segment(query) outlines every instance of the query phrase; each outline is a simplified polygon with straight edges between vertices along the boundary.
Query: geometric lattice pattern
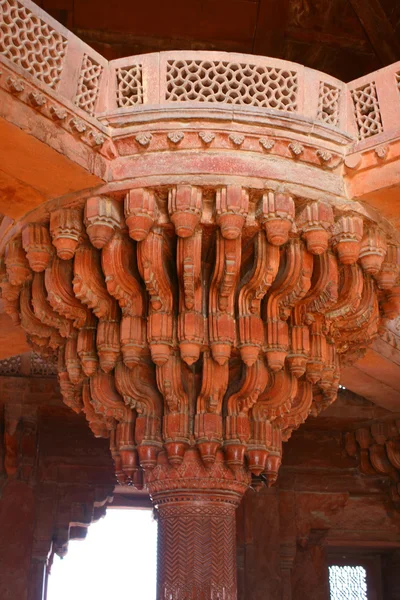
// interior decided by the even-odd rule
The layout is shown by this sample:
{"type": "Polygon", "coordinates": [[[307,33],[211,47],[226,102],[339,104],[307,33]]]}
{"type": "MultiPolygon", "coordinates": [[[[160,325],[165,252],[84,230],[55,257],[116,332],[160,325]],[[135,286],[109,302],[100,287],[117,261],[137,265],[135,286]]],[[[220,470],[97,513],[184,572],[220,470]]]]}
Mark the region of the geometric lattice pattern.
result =
{"type": "Polygon", "coordinates": [[[340,89],[328,83],[321,81],[320,83],[319,92],[318,111],[317,118],[326,123],[337,126],[339,118],[339,107],[340,89]]]}
{"type": "Polygon", "coordinates": [[[190,101],[238,104],[270,108],[287,111],[295,111],[297,107],[298,83],[296,72],[278,68],[221,61],[187,60],[170,60],[167,65],[167,86],[166,99],[170,101],[190,101]]]}
{"type": "Polygon", "coordinates": [[[55,89],[60,80],[67,44],[67,40],[59,33],[16,0],[0,0],[0,53],[44,83],[55,89]]]}
{"type": "Polygon", "coordinates": [[[93,116],[96,101],[99,91],[100,78],[103,68],[91,58],[85,54],[82,62],[80,74],[78,82],[77,92],[75,100],[75,104],[93,116]]]}
{"type": "Polygon", "coordinates": [[[37,353],[33,352],[30,355],[28,364],[23,365],[21,355],[17,355],[6,359],[0,360],[0,376],[18,377],[21,376],[54,377],[57,375],[57,363],[50,357],[43,357],[37,353]]]}
{"type": "Polygon", "coordinates": [[[383,129],[382,121],[375,82],[371,82],[351,91],[351,93],[354,105],[355,116],[357,124],[359,136],[360,139],[364,139],[380,133],[383,129]]]}
{"type": "Polygon", "coordinates": [[[330,596],[330,600],[368,600],[367,593],[366,570],[360,566],[329,566],[329,574],[330,596]]]}
{"type": "Polygon", "coordinates": [[[0,375],[5,376],[14,376],[19,374],[21,365],[21,357],[18,355],[6,359],[0,360],[0,375]]]}
{"type": "Polygon", "coordinates": [[[144,103],[143,102],[142,65],[137,64],[129,67],[122,67],[117,69],[117,101],[118,107],[123,107],[136,105],[144,103]]]}
{"type": "Polygon", "coordinates": [[[57,374],[57,364],[49,358],[46,360],[39,354],[35,352],[32,352],[31,357],[30,373],[32,376],[49,377],[55,377],[57,374]]]}

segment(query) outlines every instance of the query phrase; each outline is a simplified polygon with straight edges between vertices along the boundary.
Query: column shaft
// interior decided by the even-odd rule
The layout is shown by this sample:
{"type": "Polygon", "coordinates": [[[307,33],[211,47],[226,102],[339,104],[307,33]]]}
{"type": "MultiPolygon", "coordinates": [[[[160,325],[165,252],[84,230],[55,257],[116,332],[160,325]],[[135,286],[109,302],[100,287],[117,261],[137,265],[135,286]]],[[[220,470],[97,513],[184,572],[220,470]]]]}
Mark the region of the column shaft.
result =
{"type": "Polygon", "coordinates": [[[157,600],[237,600],[236,570],[235,506],[227,502],[220,502],[204,499],[164,505],[159,506],[157,600]]]}

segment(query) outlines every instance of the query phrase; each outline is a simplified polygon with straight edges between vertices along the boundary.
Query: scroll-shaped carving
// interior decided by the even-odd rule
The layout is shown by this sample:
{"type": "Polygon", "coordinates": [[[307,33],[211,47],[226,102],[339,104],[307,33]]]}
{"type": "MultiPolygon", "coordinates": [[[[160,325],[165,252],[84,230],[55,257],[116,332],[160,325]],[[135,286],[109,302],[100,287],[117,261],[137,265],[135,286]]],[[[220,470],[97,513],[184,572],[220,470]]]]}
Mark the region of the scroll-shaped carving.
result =
{"type": "Polygon", "coordinates": [[[108,293],[101,268],[99,252],[88,243],[83,241],[78,247],[75,254],[74,267],[73,290],[75,295],[80,301],[91,309],[98,318],[110,318],[110,314],[115,313],[115,299],[111,296],[108,293]]]}
{"type": "Polygon", "coordinates": [[[107,373],[110,373],[115,366],[120,353],[120,319],[119,308],[116,302],[112,303],[110,312],[103,318],[99,319],[97,330],[96,342],[100,365],[103,370],[107,373]]]}
{"type": "Polygon", "coordinates": [[[52,238],[52,242],[56,249],[58,257],[63,260],[70,260],[74,255],[81,235],[83,231],[83,225],[80,211],[76,209],[63,209],[52,211],[50,215],[50,233],[52,238]]]}
{"type": "Polygon", "coordinates": [[[135,444],[134,435],[136,416],[136,412],[127,410],[123,420],[116,426],[119,434],[118,439],[118,449],[121,460],[121,468],[126,478],[126,483],[132,483],[139,468],[138,461],[138,457],[135,444]]]}
{"type": "Polygon", "coordinates": [[[96,345],[96,338],[98,323],[96,317],[88,312],[86,321],[83,327],[79,330],[77,338],[77,351],[82,367],[83,373],[88,377],[93,376],[97,370],[99,362],[96,345]]]}
{"type": "Polygon", "coordinates": [[[346,265],[341,268],[339,274],[339,298],[336,304],[326,315],[327,319],[334,321],[337,319],[343,319],[355,312],[360,304],[364,284],[362,272],[358,264],[351,265],[346,265]]]}
{"type": "Polygon", "coordinates": [[[333,392],[337,393],[335,378],[337,373],[339,380],[338,367],[338,358],[335,344],[331,340],[327,339],[326,349],[327,351],[327,358],[322,368],[321,377],[319,381],[319,387],[324,393],[324,405],[328,406],[333,401],[336,399],[336,395],[331,398],[333,392]]]}
{"type": "Polygon", "coordinates": [[[44,325],[57,329],[62,337],[67,338],[72,334],[73,326],[71,320],[63,318],[55,311],[51,307],[47,299],[47,293],[45,285],[45,274],[42,272],[37,272],[33,275],[32,288],[32,304],[35,315],[44,325]]]}
{"type": "Polygon", "coordinates": [[[117,362],[115,373],[116,388],[124,399],[125,403],[141,414],[151,417],[161,417],[163,410],[163,399],[156,386],[156,379],[153,367],[145,362],[137,363],[132,370],[128,368],[121,362],[117,362]]]}
{"type": "Polygon", "coordinates": [[[5,249],[5,265],[9,283],[14,286],[22,286],[27,281],[31,280],[32,274],[22,245],[22,241],[20,237],[11,240],[7,245],[5,249]]]}
{"type": "Polygon", "coordinates": [[[83,407],[82,396],[82,384],[74,385],[70,379],[67,369],[65,359],[65,348],[61,347],[58,354],[58,378],[62,397],[64,403],[77,413],[81,411],[83,407]]]}
{"type": "Polygon", "coordinates": [[[69,377],[70,381],[74,384],[78,384],[82,382],[83,378],[81,363],[78,354],[78,334],[75,330],[74,334],[69,337],[65,345],[65,364],[69,377]]]}
{"type": "Polygon", "coordinates": [[[300,256],[300,268],[298,274],[295,275],[295,285],[288,288],[286,294],[281,297],[279,307],[281,318],[286,319],[290,316],[292,309],[301,303],[310,290],[314,264],[313,257],[306,249],[303,244],[300,244],[299,250],[300,256]]]}
{"type": "Polygon", "coordinates": [[[317,313],[311,317],[312,321],[310,327],[310,356],[306,366],[307,380],[314,384],[316,384],[321,379],[322,369],[327,360],[327,350],[326,333],[327,333],[324,320],[323,315],[317,313]]]}
{"type": "Polygon", "coordinates": [[[100,438],[110,438],[110,431],[111,427],[107,427],[107,422],[105,418],[101,415],[95,412],[94,408],[92,404],[90,393],[90,383],[88,379],[85,379],[82,386],[82,398],[83,406],[82,410],[84,413],[88,422],[89,426],[95,437],[100,438]]]}
{"type": "Polygon", "coordinates": [[[31,269],[35,272],[42,272],[48,267],[53,253],[49,231],[46,226],[38,223],[30,223],[22,230],[22,244],[31,269]]]}
{"type": "Polygon", "coordinates": [[[369,449],[370,460],[373,467],[377,472],[385,475],[389,475],[394,481],[399,482],[399,475],[392,465],[388,459],[386,452],[385,447],[379,444],[372,444],[369,449]]]}
{"type": "Polygon", "coordinates": [[[269,383],[264,391],[260,395],[257,402],[252,411],[253,416],[256,420],[265,421],[273,421],[277,418],[289,413],[293,400],[297,393],[298,385],[298,379],[287,370],[282,370],[270,375],[269,383]]]}
{"type": "Polygon", "coordinates": [[[189,399],[182,380],[182,362],[178,355],[175,353],[170,355],[166,363],[157,367],[157,385],[164,398],[163,438],[169,461],[173,464],[179,464],[183,459],[184,453],[189,444],[189,399]]]}
{"type": "Polygon", "coordinates": [[[202,192],[200,188],[194,186],[181,184],[169,190],[168,199],[168,209],[172,223],[174,224],[176,233],[180,238],[186,238],[193,235],[197,226],[200,222],[202,203],[202,192]]]}
{"type": "Polygon", "coordinates": [[[392,289],[400,275],[400,247],[393,244],[388,244],[387,248],[387,252],[384,260],[381,269],[376,276],[379,288],[383,290],[388,290],[392,289]]]}
{"type": "Polygon", "coordinates": [[[48,301],[55,311],[62,316],[73,321],[74,326],[78,329],[84,326],[90,314],[87,308],[74,296],[72,283],[73,275],[73,267],[72,262],[60,259],[58,256],[53,258],[52,264],[45,272],[45,284],[48,295],[48,301]]]}
{"type": "Polygon", "coordinates": [[[290,232],[293,226],[295,214],[295,205],[292,197],[286,193],[269,191],[263,194],[258,211],[258,216],[265,229],[267,237],[269,243],[276,246],[280,246],[284,244],[288,241],[290,232]]]}
{"type": "Polygon", "coordinates": [[[298,378],[304,374],[311,349],[310,344],[310,328],[312,332],[313,313],[323,313],[337,302],[338,296],[338,275],[336,259],[331,253],[325,253],[324,254],[315,256],[313,262],[314,267],[313,272],[312,285],[307,293],[295,306],[292,313],[291,342],[290,352],[288,356],[288,362],[291,372],[298,378]]]}
{"type": "Polygon", "coordinates": [[[101,259],[108,293],[118,301],[123,315],[143,316],[145,308],[145,299],[144,290],[141,283],[137,269],[136,256],[133,245],[127,236],[120,231],[116,231],[112,239],[103,249],[101,259]]]}
{"type": "Polygon", "coordinates": [[[140,360],[146,344],[145,316],[146,302],[144,289],[140,280],[136,262],[136,254],[132,243],[127,236],[117,230],[110,242],[102,250],[102,264],[108,293],[118,301],[122,312],[120,331],[121,350],[123,355],[124,363],[131,368],[140,360]]]}
{"type": "Polygon", "coordinates": [[[154,192],[150,190],[141,188],[130,190],[125,199],[124,209],[126,221],[129,231],[129,236],[136,241],[142,241],[146,238],[155,222],[156,216],[156,206],[154,192]]]}
{"type": "Polygon", "coordinates": [[[260,313],[261,302],[275,278],[279,268],[280,254],[278,248],[269,244],[266,240],[264,231],[260,231],[256,237],[254,247],[254,260],[253,267],[244,278],[241,283],[238,299],[239,346],[242,359],[247,366],[251,366],[257,359],[261,348],[264,342],[264,328],[260,313]]]}
{"type": "Polygon", "coordinates": [[[365,337],[365,341],[372,339],[377,332],[379,321],[379,310],[375,286],[376,285],[371,277],[367,276],[364,279],[364,283],[362,297],[357,310],[343,319],[337,319],[333,324],[333,328],[341,332],[340,337],[347,342],[349,338],[347,332],[354,332],[358,339],[365,337]],[[347,333],[343,337],[343,332],[347,333]]]}
{"type": "Polygon", "coordinates": [[[387,250],[386,236],[378,227],[371,227],[364,235],[361,244],[361,248],[359,257],[359,261],[364,271],[369,274],[374,276],[378,274],[382,266],[387,250]]]}
{"type": "Polygon", "coordinates": [[[177,240],[177,270],[179,281],[179,305],[178,328],[178,340],[182,359],[189,365],[197,361],[200,355],[201,346],[204,342],[204,330],[205,324],[202,309],[201,264],[201,253],[202,233],[200,229],[190,237],[184,237],[177,240]]]}
{"type": "Polygon", "coordinates": [[[240,186],[236,185],[229,185],[219,189],[216,194],[216,202],[217,222],[220,227],[221,233],[223,237],[229,240],[237,239],[241,234],[245,221],[248,212],[249,198],[247,191],[240,186]]]}
{"type": "Polygon", "coordinates": [[[314,257],[313,284],[309,292],[301,302],[300,304],[306,307],[307,312],[324,314],[328,310],[334,307],[338,301],[339,277],[337,262],[333,254],[328,252],[314,257]]]}
{"type": "MultiPolygon", "coordinates": [[[[251,409],[257,402],[260,395],[264,390],[268,383],[269,376],[263,357],[261,357],[250,367],[245,366],[244,376],[239,390],[228,398],[227,403],[226,432],[227,441],[225,445],[225,451],[227,459],[227,463],[232,467],[237,468],[243,464],[247,443],[250,438],[250,425],[248,414],[251,409]]],[[[252,458],[253,464],[258,463],[263,459],[256,459],[253,452],[252,458]]]]}
{"type": "Polygon", "coordinates": [[[202,385],[197,401],[197,406],[195,418],[194,431],[197,446],[198,446],[202,459],[205,464],[211,464],[215,461],[216,453],[221,446],[223,437],[222,406],[223,399],[228,385],[229,371],[227,362],[222,366],[215,362],[207,349],[203,354],[202,385]]]}
{"type": "Polygon", "coordinates": [[[298,227],[302,234],[303,239],[306,241],[308,251],[314,254],[321,254],[327,250],[331,234],[330,230],[334,221],[332,207],[325,202],[319,201],[307,204],[300,214],[296,222],[298,227]]]}
{"type": "Polygon", "coordinates": [[[122,398],[115,388],[115,383],[114,378],[111,374],[98,370],[94,376],[90,378],[90,391],[93,405],[96,412],[106,417],[111,417],[118,421],[122,421],[125,417],[127,413],[131,409],[126,406],[122,398]]]}
{"type": "MultiPolygon", "coordinates": [[[[281,266],[277,276],[270,289],[266,302],[264,312],[264,320],[266,324],[266,338],[265,349],[268,365],[271,370],[276,372],[282,369],[289,349],[289,336],[288,325],[285,320],[281,320],[280,304],[283,299],[289,296],[296,286],[300,275],[301,265],[301,248],[299,240],[292,240],[283,250],[283,255],[281,259],[281,266]]],[[[281,315],[286,318],[288,315],[281,315]]]]}
{"type": "Polygon", "coordinates": [[[137,416],[135,427],[135,440],[140,463],[143,469],[153,469],[157,462],[157,455],[161,448],[161,420],[163,400],[155,384],[155,375],[150,365],[143,363],[137,364],[131,369],[127,368],[123,363],[119,362],[116,367],[115,373],[116,385],[119,392],[123,397],[126,404],[136,410],[137,416]]]}
{"type": "Polygon", "coordinates": [[[275,425],[280,427],[284,433],[283,436],[286,441],[290,436],[293,430],[297,429],[306,419],[310,412],[313,398],[312,389],[312,383],[303,380],[298,383],[298,388],[297,393],[293,399],[289,413],[277,418],[275,422],[275,425]]]}
{"type": "Polygon", "coordinates": [[[240,237],[235,239],[226,239],[217,231],[216,246],[216,258],[214,271],[209,294],[209,336],[212,354],[213,358],[221,365],[225,364],[230,357],[231,349],[235,339],[235,322],[234,303],[236,286],[239,275],[241,258],[241,242],[240,237]]]}
{"type": "Polygon", "coordinates": [[[356,215],[343,215],[335,223],[333,229],[333,234],[332,243],[342,264],[354,264],[358,259],[361,248],[361,242],[363,235],[363,222],[362,218],[356,215]]]}
{"type": "Polygon", "coordinates": [[[48,346],[54,349],[62,345],[62,339],[56,330],[42,323],[34,314],[31,303],[31,285],[26,285],[22,290],[20,296],[20,310],[21,326],[34,342],[39,346],[43,347],[48,346]]]}
{"type": "Polygon", "coordinates": [[[246,414],[253,406],[257,401],[260,395],[265,389],[269,380],[268,370],[265,365],[263,357],[261,357],[250,367],[244,367],[244,376],[243,381],[238,392],[235,393],[230,396],[227,401],[227,411],[228,415],[235,414],[246,414]]]}
{"type": "Polygon", "coordinates": [[[391,439],[386,442],[386,449],[388,457],[390,461],[394,468],[400,471],[400,439],[391,439]]]}
{"type": "Polygon", "coordinates": [[[122,213],[122,207],[121,203],[114,199],[103,196],[97,196],[88,199],[85,206],[84,219],[84,223],[86,227],[86,231],[93,246],[98,249],[103,248],[112,237],[115,230],[121,227],[122,213]]]}
{"type": "Polygon", "coordinates": [[[162,233],[152,232],[138,246],[138,264],[141,275],[149,295],[148,340],[153,361],[157,365],[162,365],[166,363],[170,355],[173,341],[173,299],[172,284],[167,269],[166,263],[170,257],[167,245],[162,233]]]}

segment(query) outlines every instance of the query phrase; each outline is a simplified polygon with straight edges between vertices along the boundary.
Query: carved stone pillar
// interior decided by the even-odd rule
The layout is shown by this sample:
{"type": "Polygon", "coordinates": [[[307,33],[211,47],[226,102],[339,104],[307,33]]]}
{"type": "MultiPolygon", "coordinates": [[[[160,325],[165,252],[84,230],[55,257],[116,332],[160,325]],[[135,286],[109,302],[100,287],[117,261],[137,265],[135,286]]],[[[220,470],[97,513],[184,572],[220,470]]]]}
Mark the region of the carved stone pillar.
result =
{"type": "Polygon", "coordinates": [[[248,484],[248,476],[244,470],[240,470],[235,475],[224,465],[222,453],[219,453],[213,466],[208,469],[203,466],[198,450],[190,449],[186,453],[182,464],[178,467],[170,467],[165,454],[161,454],[157,465],[152,474],[148,485],[154,504],[158,511],[159,522],[158,529],[158,553],[157,600],[188,600],[213,599],[236,600],[237,596],[236,573],[236,544],[235,511],[248,484]]]}

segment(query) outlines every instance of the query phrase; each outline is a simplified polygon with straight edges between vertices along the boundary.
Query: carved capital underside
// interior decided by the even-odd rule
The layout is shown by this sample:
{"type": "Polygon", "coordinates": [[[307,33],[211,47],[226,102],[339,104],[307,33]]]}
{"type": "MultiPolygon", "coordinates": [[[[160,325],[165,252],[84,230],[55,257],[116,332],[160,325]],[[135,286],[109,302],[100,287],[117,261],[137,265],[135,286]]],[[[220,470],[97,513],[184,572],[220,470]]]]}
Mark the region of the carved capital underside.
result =
{"type": "Polygon", "coordinates": [[[188,448],[197,448],[204,470],[211,470],[223,455],[225,467],[235,479],[243,469],[271,484],[275,481],[281,460],[282,444],[310,413],[316,414],[336,399],[341,361],[351,362],[377,333],[380,319],[397,316],[400,306],[399,250],[377,225],[353,212],[341,213],[333,203],[292,197],[280,191],[246,189],[236,184],[212,188],[177,184],[168,188],[139,188],[109,196],[100,195],[53,212],[49,223],[31,213],[29,224],[7,244],[1,263],[0,282],[5,309],[25,330],[34,348],[43,353],[57,353],[60,386],[65,403],[76,411],[84,412],[95,435],[109,438],[118,480],[155,489],[160,457],[175,469],[182,465],[188,448]]]}

